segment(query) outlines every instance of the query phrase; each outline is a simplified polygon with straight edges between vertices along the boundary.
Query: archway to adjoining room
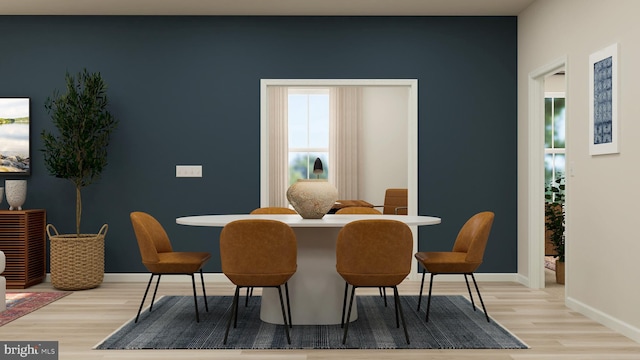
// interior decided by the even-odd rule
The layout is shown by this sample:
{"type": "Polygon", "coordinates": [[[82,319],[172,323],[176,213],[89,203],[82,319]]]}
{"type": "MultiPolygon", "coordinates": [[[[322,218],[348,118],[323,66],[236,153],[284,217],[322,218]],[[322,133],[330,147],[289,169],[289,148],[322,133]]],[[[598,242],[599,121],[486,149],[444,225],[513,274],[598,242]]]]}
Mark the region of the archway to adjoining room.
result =
{"type": "MultiPolygon", "coordinates": [[[[566,58],[562,57],[530,73],[528,84],[529,91],[528,112],[528,166],[529,173],[528,202],[529,208],[527,233],[528,237],[528,266],[529,288],[545,288],[545,282],[545,163],[545,78],[563,71],[566,79],[566,58]]],[[[569,95],[565,86],[565,101],[569,103],[569,95]]],[[[567,162],[567,172],[570,173],[570,162],[567,162]]],[[[568,112],[564,123],[569,121],[568,112]]]]}
{"type": "MultiPolygon", "coordinates": [[[[409,194],[408,212],[413,215],[417,214],[417,146],[418,142],[417,119],[418,110],[417,93],[417,80],[413,79],[262,79],[260,88],[261,102],[261,196],[260,202],[262,207],[269,205],[269,184],[273,167],[269,163],[269,130],[270,126],[268,106],[269,102],[268,94],[271,87],[303,88],[357,87],[372,92],[388,90],[396,90],[403,95],[398,103],[402,104],[397,114],[389,116],[388,121],[394,123],[396,127],[401,123],[401,128],[405,129],[405,136],[401,141],[390,144],[379,143],[375,147],[393,146],[407,149],[401,152],[403,159],[378,159],[377,175],[369,168],[362,171],[366,173],[361,178],[361,185],[369,195],[373,191],[380,196],[380,200],[373,200],[381,203],[385,187],[398,187],[398,185],[387,186],[380,179],[385,170],[385,166],[382,160],[400,162],[406,164],[402,175],[402,184],[406,184],[409,194]]],[[[418,279],[417,266],[413,261],[410,279],[418,279]]],[[[414,228],[414,250],[417,251],[417,232],[414,228]]]]}

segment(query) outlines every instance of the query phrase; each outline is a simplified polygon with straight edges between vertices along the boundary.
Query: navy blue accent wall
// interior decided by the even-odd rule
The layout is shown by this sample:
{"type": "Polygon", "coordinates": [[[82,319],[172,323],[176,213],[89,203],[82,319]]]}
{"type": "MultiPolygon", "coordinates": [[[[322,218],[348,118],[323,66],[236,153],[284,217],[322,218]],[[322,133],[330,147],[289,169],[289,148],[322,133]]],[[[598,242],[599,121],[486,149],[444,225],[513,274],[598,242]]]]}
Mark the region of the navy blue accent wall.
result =
{"type": "Polygon", "coordinates": [[[32,174],[28,179],[28,193],[25,208],[45,208],[48,220],[62,233],[74,232],[75,190],[70,182],[50,176],[44,167],[39,132],[53,127],[43,105],[54,89],[64,89],[64,72],[100,71],[107,83],[112,113],[121,121],[109,147],[109,163],[100,181],[84,189],[82,231],[95,234],[103,223],[110,224],[106,240],[106,272],[144,272],[129,218],[130,211],[138,210],[150,212],[163,223],[177,250],[211,251],[215,255],[205,271],[219,271],[218,242],[219,229],[176,226],[175,217],[198,214],[246,213],[259,205],[260,154],[259,79],[292,78],[346,78],[419,79],[419,214],[442,216],[442,225],[419,228],[420,250],[449,250],[463,221],[478,211],[492,210],[497,214],[481,272],[516,273],[516,185],[517,17],[98,17],[0,16],[0,96],[27,96],[32,98],[32,174]],[[203,164],[203,178],[175,178],[176,164],[203,164]]]}

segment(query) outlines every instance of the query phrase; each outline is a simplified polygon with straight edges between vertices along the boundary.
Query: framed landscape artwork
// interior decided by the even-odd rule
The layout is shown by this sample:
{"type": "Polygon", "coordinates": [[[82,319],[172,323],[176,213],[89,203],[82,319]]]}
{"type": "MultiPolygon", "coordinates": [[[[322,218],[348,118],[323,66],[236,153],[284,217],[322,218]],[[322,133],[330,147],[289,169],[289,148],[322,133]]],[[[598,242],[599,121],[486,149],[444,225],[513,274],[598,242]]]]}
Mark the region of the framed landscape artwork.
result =
{"type": "Polygon", "coordinates": [[[614,44],[590,55],[589,61],[589,151],[591,155],[611,154],[619,153],[618,95],[618,45],[614,44]]]}
{"type": "Polygon", "coordinates": [[[0,97],[0,175],[28,175],[31,173],[30,162],[30,98],[26,97],[0,97]]]}

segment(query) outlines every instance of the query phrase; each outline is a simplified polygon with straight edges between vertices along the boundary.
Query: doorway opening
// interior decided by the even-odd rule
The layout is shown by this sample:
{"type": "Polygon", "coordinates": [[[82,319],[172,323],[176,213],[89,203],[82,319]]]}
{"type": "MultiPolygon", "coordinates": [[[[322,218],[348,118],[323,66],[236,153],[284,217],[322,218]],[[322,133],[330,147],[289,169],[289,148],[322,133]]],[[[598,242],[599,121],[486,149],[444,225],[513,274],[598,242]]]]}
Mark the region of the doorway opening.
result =
{"type": "MultiPolygon", "coordinates": [[[[545,178],[545,78],[564,71],[565,102],[570,97],[566,89],[566,81],[567,65],[566,56],[530,73],[528,84],[529,90],[528,113],[528,136],[529,142],[528,153],[529,175],[528,202],[529,206],[528,223],[528,267],[529,287],[536,289],[545,287],[545,178]]],[[[570,117],[566,115],[567,122],[570,117]]],[[[567,143],[564,148],[569,148],[567,143]]]]}
{"type": "MultiPolygon", "coordinates": [[[[268,94],[271,87],[325,88],[330,87],[360,87],[364,89],[403,89],[406,95],[400,101],[402,110],[395,114],[387,114],[385,122],[394,123],[402,122],[402,128],[406,129],[406,137],[397,143],[389,144],[381,143],[376,145],[372,149],[388,146],[405,149],[403,159],[385,159],[377,158],[377,168],[368,167],[362,170],[360,187],[370,194],[376,187],[381,188],[380,180],[385,174],[393,173],[387,169],[395,167],[399,161],[406,164],[402,174],[398,174],[408,190],[408,215],[417,215],[417,169],[417,151],[418,145],[417,116],[418,112],[417,79],[262,79],[260,84],[261,108],[261,157],[260,200],[261,206],[268,206],[270,199],[270,181],[275,174],[271,174],[277,166],[270,164],[269,143],[272,139],[269,132],[271,127],[269,119],[269,101],[268,94]],[[388,160],[389,166],[385,168],[385,164],[388,160]]],[[[412,269],[409,278],[414,280],[419,278],[416,263],[412,261],[412,269]]],[[[417,251],[417,229],[414,228],[414,250],[417,251]]],[[[384,192],[375,190],[376,195],[379,191],[380,200],[373,199],[373,201],[382,203],[384,192]]],[[[395,184],[387,187],[400,187],[395,184]]],[[[361,136],[369,137],[366,133],[361,136]]]]}
{"type": "Polygon", "coordinates": [[[565,208],[564,204],[566,185],[565,181],[566,177],[566,86],[565,73],[564,69],[545,77],[545,162],[545,262],[545,285],[564,284],[564,247],[562,243],[564,228],[565,208]]]}

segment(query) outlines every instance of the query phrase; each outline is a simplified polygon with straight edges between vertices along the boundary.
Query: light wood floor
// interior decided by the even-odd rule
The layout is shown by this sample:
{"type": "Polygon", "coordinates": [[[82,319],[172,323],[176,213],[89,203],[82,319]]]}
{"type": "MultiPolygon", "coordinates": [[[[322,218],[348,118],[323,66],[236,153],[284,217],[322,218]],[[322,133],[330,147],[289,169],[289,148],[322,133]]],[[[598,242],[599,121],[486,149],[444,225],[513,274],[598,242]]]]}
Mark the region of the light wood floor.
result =
{"type": "MultiPolygon", "coordinates": [[[[523,350],[301,350],[246,351],[242,350],[91,350],[94,346],[128,320],[135,316],[146,283],[104,283],[97,289],[78,291],[45,307],[12,322],[0,328],[0,341],[59,341],[60,359],[245,359],[282,359],[287,360],[310,359],[403,359],[520,360],[546,359],[551,360],[640,360],[640,344],[633,341],[565,307],[563,286],[547,281],[548,287],[542,290],[532,290],[515,283],[480,283],[482,294],[490,315],[532,348],[523,350]]],[[[466,294],[465,282],[439,283],[434,284],[434,294],[466,294]]],[[[167,283],[160,284],[159,293],[191,295],[191,283],[167,283]]],[[[207,284],[207,295],[232,295],[233,287],[223,284],[207,284]]],[[[410,282],[399,287],[401,294],[418,294],[419,283],[410,282]]],[[[27,291],[48,291],[53,290],[48,282],[32,287],[27,291]]]]}

